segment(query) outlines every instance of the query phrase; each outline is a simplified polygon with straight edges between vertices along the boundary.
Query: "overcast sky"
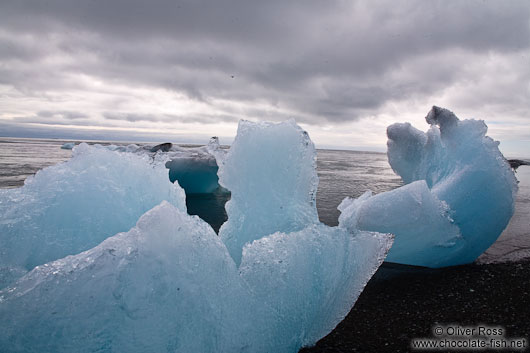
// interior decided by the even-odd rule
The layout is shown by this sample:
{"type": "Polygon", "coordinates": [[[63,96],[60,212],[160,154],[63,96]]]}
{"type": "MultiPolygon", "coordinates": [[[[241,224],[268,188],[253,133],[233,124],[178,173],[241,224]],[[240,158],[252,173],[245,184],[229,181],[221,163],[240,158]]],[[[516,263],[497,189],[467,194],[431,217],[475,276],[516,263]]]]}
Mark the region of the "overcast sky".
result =
{"type": "Polygon", "coordinates": [[[503,152],[511,156],[530,156],[530,1],[275,1],[228,1],[52,0],[44,1],[0,0],[0,136],[44,136],[49,137],[190,142],[206,142],[209,136],[218,135],[225,144],[235,137],[238,119],[281,121],[292,117],[305,128],[319,147],[334,147],[384,151],[386,142],[385,128],[391,123],[408,121],[424,131],[428,128],[424,118],[433,104],[446,107],[462,118],[484,119],[489,127],[489,135],[500,141],[503,152]]]}

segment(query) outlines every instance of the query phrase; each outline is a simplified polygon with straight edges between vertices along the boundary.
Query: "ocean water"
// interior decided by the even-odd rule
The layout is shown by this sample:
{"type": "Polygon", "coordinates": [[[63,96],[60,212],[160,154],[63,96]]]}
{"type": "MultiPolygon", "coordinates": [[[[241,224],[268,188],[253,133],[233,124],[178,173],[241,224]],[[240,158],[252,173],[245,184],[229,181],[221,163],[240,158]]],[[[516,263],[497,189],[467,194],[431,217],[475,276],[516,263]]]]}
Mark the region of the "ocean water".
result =
{"type": "Polygon", "coordinates": [[[0,138],[0,188],[10,188],[22,186],[26,178],[34,174],[39,170],[66,160],[71,157],[71,151],[61,149],[60,146],[67,141],[51,140],[29,139],[22,139],[0,138]]]}
{"type": "MultiPolygon", "coordinates": [[[[317,194],[317,207],[320,220],[331,227],[337,225],[339,213],[337,206],[347,196],[356,198],[368,190],[379,193],[391,190],[402,185],[402,180],[391,170],[385,153],[335,150],[317,150],[317,168],[319,179],[319,186],[317,194]]],[[[0,188],[12,188],[22,186],[27,177],[48,166],[68,160],[71,156],[71,150],[64,150],[60,148],[67,141],[61,140],[6,138],[0,138],[0,188]]],[[[517,260],[530,257],[530,166],[521,166],[516,174],[520,181],[515,213],[510,223],[497,242],[478,259],[478,263],[491,263],[517,260]]],[[[222,193],[206,194],[187,194],[188,213],[198,215],[209,223],[217,231],[226,219],[224,205],[230,196],[222,193]]],[[[128,145],[123,142],[111,142],[117,145],[128,145]]],[[[107,144],[112,143],[107,141],[98,143],[107,144]]]]}
{"type": "Polygon", "coordinates": [[[338,224],[339,212],[336,208],[344,198],[348,196],[356,198],[360,196],[367,190],[372,190],[375,194],[391,190],[403,185],[401,178],[394,173],[389,164],[385,153],[335,150],[317,150],[317,170],[319,178],[319,185],[317,195],[317,207],[320,220],[327,225],[334,226],[338,224]]]}

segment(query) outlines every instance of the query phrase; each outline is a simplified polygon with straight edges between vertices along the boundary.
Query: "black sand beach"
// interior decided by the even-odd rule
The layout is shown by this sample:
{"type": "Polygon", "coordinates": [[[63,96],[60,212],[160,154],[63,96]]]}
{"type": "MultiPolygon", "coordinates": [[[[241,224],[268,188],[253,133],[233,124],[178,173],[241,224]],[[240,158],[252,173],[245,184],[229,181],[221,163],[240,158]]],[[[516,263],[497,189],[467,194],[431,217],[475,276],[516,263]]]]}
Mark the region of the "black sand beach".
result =
{"type": "MultiPolygon", "coordinates": [[[[433,326],[440,324],[444,326],[450,324],[462,326],[500,326],[505,328],[505,338],[526,338],[526,348],[530,337],[530,259],[515,263],[487,264],[480,265],[474,264],[434,270],[418,268],[406,269],[384,264],[370,281],[347,317],[339,324],[337,328],[313,347],[302,349],[302,353],[333,352],[407,352],[414,351],[411,347],[411,338],[433,338],[433,326]]],[[[511,352],[515,350],[507,349],[503,352],[511,352]]]]}

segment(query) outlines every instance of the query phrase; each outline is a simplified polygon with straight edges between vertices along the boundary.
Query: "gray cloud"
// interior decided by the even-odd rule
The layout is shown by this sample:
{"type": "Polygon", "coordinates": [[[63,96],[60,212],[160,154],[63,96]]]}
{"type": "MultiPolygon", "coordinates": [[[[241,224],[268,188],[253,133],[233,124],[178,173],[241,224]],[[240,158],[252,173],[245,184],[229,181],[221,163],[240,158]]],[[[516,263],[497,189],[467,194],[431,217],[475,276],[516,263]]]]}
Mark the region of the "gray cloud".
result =
{"type": "MultiPolygon", "coordinates": [[[[71,2],[67,0],[37,1],[2,2],[0,6],[0,83],[14,87],[24,95],[50,100],[73,91],[81,92],[85,90],[109,96],[109,101],[132,101],[136,97],[112,97],[112,93],[89,88],[79,75],[86,75],[108,83],[130,87],[160,88],[186,95],[190,99],[210,106],[213,112],[186,116],[149,113],[131,113],[110,103],[100,108],[104,113],[82,113],[78,118],[100,115],[106,120],[133,123],[195,122],[209,124],[234,121],[239,118],[262,117],[273,120],[293,117],[302,122],[312,124],[350,122],[364,117],[377,115],[386,103],[423,99],[442,94],[446,88],[464,83],[481,81],[485,75],[496,74],[494,69],[473,70],[469,65],[493,54],[499,58],[523,56],[530,48],[530,4],[526,1],[377,1],[373,2],[311,1],[169,1],[160,0],[148,2],[137,0],[71,2]],[[219,101],[241,103],[244,107],[235,109],[219,101]]],[[[528,112],[528,93],[523,92],[502,92],[501,96],[511,96],[509,110],[523,114],[528,112]]],[[[460,99],[475,106],[486,97],[494,97],[497,87],[489,82],[474,96],[460,99]]],[[[530,70],[521,65],[520,76],[504,86],[518,89],[530,70]]],[[[45,116],[36,112],[39,118],[77,119],[64,111],[45,116]]],[[[520,61],[530,63],[529,57],[520,57],[520,61]]]]}
{"type": "MultiPolygon", "coordinates": [[[[100,140],[117,141],[140,142],[142,141],[158,143],[166,141],[178,141],[182,143],[200,144],[204,144],[205,140],[203,136],[196,136],[192,134],[150,133],[144,133],[132,130],[105,129],[107,130],[95,129],[72,130],[61,127],[38,126],[26,125],[22,126],[18,124],[8,123],[0,121],[0,131],[6,131],[10,136],[17,137],[28,137],[45,138],[70,140],[100,140]]],[[[230,143],[231,139],[226,137],[221,139],[221,143],[230,143]]]]}
{"type": "Polygon", "coordinates": [[[102,114],[105,119],[112,120],[123,120],[131,122],[144,121],[156,122],[161,120],[160,117],[155,116],[155,115],[148,114],[142,115],[144,114],[126,113],[106,112],[102,114]]]}
{"type": "Polygon", "coordinates": [[[39,111],[38,113],[37,111],[37,116],[47,118],[53,117],[57,117],[62,118],[67,120],[86,119],[90,117],[88,115],[81,112],[69,111],[39,111]]]}
{"type": "MultiPolygon", "coordinates": [[[[71,126],[94,127],[94,121],[88,119],[81,118],[70,120],[60,115],[52,115],[48,116],[36,115],[31,115],[29,116],[18,116],[14,117],[14,121],[21,125],[28,124],[50,125],[63,126],[71,126]]],[[[110,123],[103,126],[112,127],[119,127],[119,125],[110,123]]]]}
{"type": "Polygon", "coordinates": [[[196,123],[209,124],[223,122],[235,122],[239,119],[234,116],[221,114],[217,115],[203,114],[196,114],[193,116],[180,116],[169,114],[157,114],[159,115],[149,114],[126,113],[120,112],[105,112],[101,115],[107,120],[126,121],[134,123],[137,122],[162,122],[169,123],[173,122],[190,123],[196,123]]]}

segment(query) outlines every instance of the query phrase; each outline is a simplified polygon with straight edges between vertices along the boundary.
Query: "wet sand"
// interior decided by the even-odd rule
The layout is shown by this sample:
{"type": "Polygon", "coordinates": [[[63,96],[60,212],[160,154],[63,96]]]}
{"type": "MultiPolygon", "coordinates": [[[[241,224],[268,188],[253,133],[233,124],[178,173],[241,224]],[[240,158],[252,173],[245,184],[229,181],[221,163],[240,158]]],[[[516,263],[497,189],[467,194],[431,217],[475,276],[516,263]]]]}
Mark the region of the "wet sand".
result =
{"type": "Polygon", "coordinates": [[[527,337],[527,347],[530,333],[530,259],[514,263],[476,264],[453,267],[442,269],[403,268],[386,265],[382,266],[370,281],[349,314],[337,328],[313,347],[300,350],[304,353],[331,352],[412,352],[410,344],[412,338],[433,337],[432,329],[435,324],[457,324],[463,326],[476,326],[481,324],[504,327],[506,331],[505,337],[527,337]]]}

